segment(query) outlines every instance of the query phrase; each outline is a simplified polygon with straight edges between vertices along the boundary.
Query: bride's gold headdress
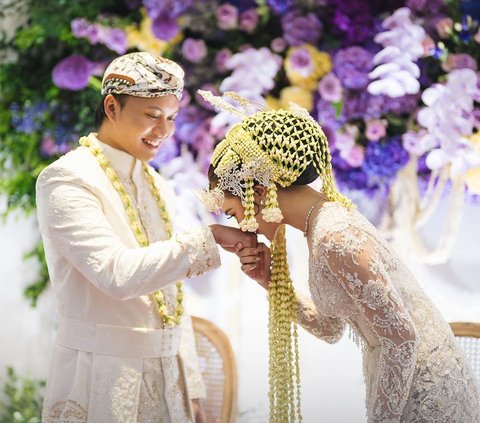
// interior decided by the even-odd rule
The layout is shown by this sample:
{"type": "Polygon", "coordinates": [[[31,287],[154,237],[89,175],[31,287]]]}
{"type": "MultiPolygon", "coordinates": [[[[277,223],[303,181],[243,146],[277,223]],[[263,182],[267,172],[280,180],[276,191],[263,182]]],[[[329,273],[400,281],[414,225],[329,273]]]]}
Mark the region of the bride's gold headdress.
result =
{"type": "MultiPolygon", "coordinates": [[[[352,207],[352,203],[338,192],[334,186],[330,155],[326,138],[319,124],[309,115],[308,111],[292,103],[289,110],[269,110],[232,92],[223,94],[239,103],[241,110],[221,98],[204,91],[198,91],[203,98],[218,108],[238,115],[242,118],[241,122],[232,127],[215,149],[211,161],[219,183],[215,188],[202,194],[203,200],[212,212],[221,210],[225,190],[241,198],[245,211],[245,218],[239,224],[242,230],[255,232],[258,227],[254,210],[254,183],[267,187],[266,205],[262,211],[262,218],[268,222],[281,222],[283,218],[277,199],[277,184],[283,187],[290,186],[312,163],[322,181],[322,189],[328,200],[341,202],[348,207],[352,207]]],[[[271,280],[269,286],[269,342],[270,348],[269,375],[270,423],[284,423],[301,421],[300,406],[300,386],[297,332],[297,304],[286,257],[285,227],[282,226],[271,246],[272,258],[271,280]]]]}
{"type": "Polygon", "coordinates": [[[240,197],[245,208],[245,219],[239,224],[242,230],[255,232],[259,226],[255,218],[253,198],[254,194],[253,188],[255,183],[265,186],[267,190],[266,206],[262,211],[262,218],[268,222],[281,222],[283,217],[277,201],[277,184],[283,187],[290,186],[305,170],[309,164],[313,164],[322,182],[322,189],[328,200],[340,202],[349,207],[353,204],[338,192],[333,181],[331,158],[326,137],[320,126],[310,115],[308,111],[291,102],[289,110],[270,110],[263,108],[252,115],[244,113],[260,106],[234,93],[228,92],[224,94],[238,102],[244,111],[238,109],[221,98],[204,91],[199,91],[200,95],[216,107],[238,115],[243,118],[240,123],[232,127],[215,149],[211,161],[220,182],[213,193],[217,201],[208,200],[204,194],[204,202],[209,203],[210,208],[220,207],[222,198],[220,192],[227,190],[240,197]]]}

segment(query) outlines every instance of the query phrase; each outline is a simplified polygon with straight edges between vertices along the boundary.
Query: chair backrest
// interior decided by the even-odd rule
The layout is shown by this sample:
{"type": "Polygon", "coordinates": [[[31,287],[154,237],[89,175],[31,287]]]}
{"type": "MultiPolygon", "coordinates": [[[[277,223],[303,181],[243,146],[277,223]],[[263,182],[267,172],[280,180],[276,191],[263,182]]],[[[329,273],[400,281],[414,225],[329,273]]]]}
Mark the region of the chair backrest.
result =
{"type": "Polygon", "coordinates": [[[480,323],[466,322],[451,322],[450,326],[460,346],[467,357],[476,376],[478,381],[480,382],[480,323]]]}
{"type": "Polygon", "coordinates": [[[206,416],[207,423],[234,423],[236,415],[237,377],[235,359],[233,351],[229,340],[225,333],[217,326],[210,321],[196,316],[192,316],[192,320],[200,369],[202,375],[206,386],[206,393],[207,397],[203,403],[206,416]]]}

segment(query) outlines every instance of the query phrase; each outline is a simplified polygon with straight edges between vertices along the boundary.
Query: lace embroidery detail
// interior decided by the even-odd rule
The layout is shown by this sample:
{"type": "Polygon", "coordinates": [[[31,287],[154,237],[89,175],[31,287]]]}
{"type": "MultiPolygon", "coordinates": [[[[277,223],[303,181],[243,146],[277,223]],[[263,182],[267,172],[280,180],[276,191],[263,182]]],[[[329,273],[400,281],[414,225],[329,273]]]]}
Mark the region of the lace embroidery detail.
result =
{"type": "Polygon", "coordinates": [[[45,423],[62,423],[66,422],[73,423],[86,423],[87,419],[87,411],[78,402],[71,400],[66,400],[62,401],[59,401],[53,404],[48,410],[44,419],[45,423]]]}
{"type": "Polygon", "coordinates": [[[344,330],[344,322],[339,318],[332,318],[324,316],[317,309],[312,301],[297,294],[298,322],[303,328],[319,338],[324,340],[329,343],[335,343],[339,341],[343,334],[344,330]]]}
{"type": "Polygon", "coordinates": [[[190,417],[186,402],[186,396],[182,393],[186,392],[186,387],[184,381],[183,375],[180,371],[179,363],[177,357],[166,357],[161,359],[165,378],[165,400],[170,413],[171,423],[191,423],[192,421],[190,417]]]}
{"type": "Polygon", "coordinates": [[[350,335],[361,348],[364,360],[365,378],[367,389],[367,414],[369,423],[397,423],[401,422],[426,423],[479,422],[479,398],[475,378],[456,342],[450,328],[416,282],[412,275],[375,228],[356,211],[350,211],[338,204],[327,203],[321,209],[314,221],[313,229],[309,235],[311,248],[310,259],[310,287],[316,311],[309,306],[300,307],[299,316],[300,322],[312,333],[322,338],[325,334],[325,321],[315,319],[319,315],[327,315],[333,318],[344,317],[350,327],[350,335]]]}
{"type": "Polygon", "coordinates": [[[112,389],[112,398],[111,402],[112,406],[112,415],[117,423],[131,423],[135,418],[137,414],[138,402],[138,373],[133,369],[126,368],[123,372],[121,377],[115,381],[114,386],[112,389]]]}
{"type": "Polygon", "coordinates": [[[205,272],[217,267],[220,265],[220,260],[215,240],[209,228],[203,228],[196,233],[190,232],[187,234],[177,234],[175,237],[175,241],[179,244],[183,254],[187,255],[191,266],[187,273],[187,277],[189,278],[200,275],[205,272]]]}

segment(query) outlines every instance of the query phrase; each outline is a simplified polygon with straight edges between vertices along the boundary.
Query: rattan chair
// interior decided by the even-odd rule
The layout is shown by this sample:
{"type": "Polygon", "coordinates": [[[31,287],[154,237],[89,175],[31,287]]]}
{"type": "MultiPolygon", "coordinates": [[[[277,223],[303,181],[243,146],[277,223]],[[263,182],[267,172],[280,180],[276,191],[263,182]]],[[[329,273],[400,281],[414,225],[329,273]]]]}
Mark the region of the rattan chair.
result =
{"type": "Polygon", "coordinates": [[[200,368],[206,387],[206,393],[207,397],[204,401],[204,407],[207,423],[234,423],[236,414],[237,376],[234,354],[228,338],[224,332],[212,322],[205,319],[193,316],[192,320],[200,368]]]}
{"type": "Polygon", "coordinates": [[[478,381],[480,382],[480,323],[464,322],[453,322],[449,324],[455,336],[462,349],[467,357],[476,376],[478,381]]]}

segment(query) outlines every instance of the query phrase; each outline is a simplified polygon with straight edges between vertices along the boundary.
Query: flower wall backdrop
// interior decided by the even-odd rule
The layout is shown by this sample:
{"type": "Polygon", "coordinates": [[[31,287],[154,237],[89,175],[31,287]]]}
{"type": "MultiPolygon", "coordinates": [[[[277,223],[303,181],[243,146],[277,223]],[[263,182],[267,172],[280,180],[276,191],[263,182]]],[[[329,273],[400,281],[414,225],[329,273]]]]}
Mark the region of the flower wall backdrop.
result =
{"type": "MultiPolygon", "coordinates": [[[[387,205],[396,177],[409,165],[421,197],[428,197],[443,175],[444,186],[459,186],[469,201],[480,194],[480,86],[477,67],[480,54],[479,1],[437,0],[240,0],[77,0],[9,1],[2,9],[26,16],[13,37],[4,36],[1,41],[2,56],[11,58],[0,66],[0,192],[9,196],[7,213],[18,208],[28,212],[34,210],[34,182],[42,168],[75,146],[79,137],[93,130],[93,112],[100,98],[100,78],[107,64],[116,56],[130,51],[141,50],[164,55],[178,61],[186,70],[186,88],[174,138],[166,142],[153,164],[160,170],[174,158],[178,172],[205,172],[213,148],[235,119],[224,113],[217,114],[196,93],[198,88],[221,92],[232,90],[274,108],[286,107],[291,100],[304,106],[323,127],[329,139],[337,183],[347,193],[376,199],[380,210],[387,205]]],[[[27,294],[34,302],[49,278],[45,270],[40,280],[27,289],[27,294]]],[[[31,254],[43,257],[40,244],[31,254]]],[[[180,178],[183,189],[191,178],[180,178]]]]}

